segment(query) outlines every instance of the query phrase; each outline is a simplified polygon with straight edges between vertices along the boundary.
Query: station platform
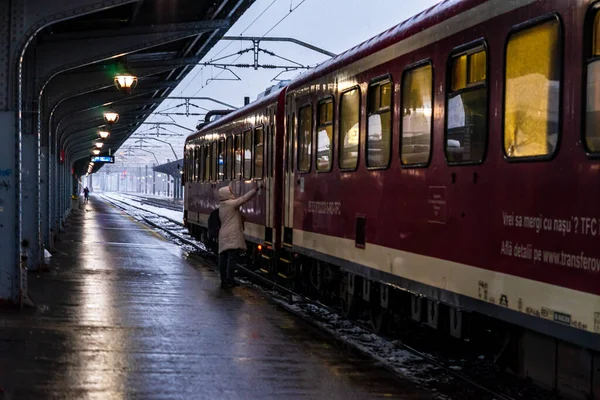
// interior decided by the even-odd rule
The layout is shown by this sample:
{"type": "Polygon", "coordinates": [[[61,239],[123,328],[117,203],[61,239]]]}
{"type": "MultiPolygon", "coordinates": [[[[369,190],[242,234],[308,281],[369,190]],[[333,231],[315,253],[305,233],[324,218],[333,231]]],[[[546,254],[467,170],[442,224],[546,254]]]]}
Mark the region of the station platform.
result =
{"type": "Polygon", "coordinates": [[[369,399],[374,398],[427,399],[433,396],[377,366],[374,362],[338,345],[311,325],[289,314],[270,302],[255,288],[242,286],[231,290],[221,290],[217,274],[174,244],[99,198],[93,196],[83,209],[74,211],[61,235],[47,272],[32,273],[29,277],[29,295],[36,304],[34,309],[0,311],[0,399],[56,398],[227,399],[369,399]]]}

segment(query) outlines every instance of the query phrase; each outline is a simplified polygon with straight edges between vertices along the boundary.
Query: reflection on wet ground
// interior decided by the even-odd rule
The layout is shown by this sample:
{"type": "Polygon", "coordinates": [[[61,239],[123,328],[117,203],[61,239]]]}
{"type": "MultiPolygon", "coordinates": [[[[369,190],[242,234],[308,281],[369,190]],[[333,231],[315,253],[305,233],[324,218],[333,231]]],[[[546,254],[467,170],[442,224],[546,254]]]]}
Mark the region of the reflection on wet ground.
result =
{"type": "Polygon", "coordinates": [[[400,380],[363,357],[340,348],[313,327],[284,312],[261,297],[260,293],[246,287],[223,292],[218,286],[218,278],[214,272],[194,264],[198,262],[187,258],[181,249],[107,204],[93,198],[85,209],[73,215],[65,233],[61,235],[48,273],[30,273],[29,291],[38,308],[30,311],[4,311],[0,323],[0,387],[5,391],[5,398],[132,398],[288,399],[295,398],[365,399],[376,398],[424,399],[433,398],[413,384],[400,380]]]}

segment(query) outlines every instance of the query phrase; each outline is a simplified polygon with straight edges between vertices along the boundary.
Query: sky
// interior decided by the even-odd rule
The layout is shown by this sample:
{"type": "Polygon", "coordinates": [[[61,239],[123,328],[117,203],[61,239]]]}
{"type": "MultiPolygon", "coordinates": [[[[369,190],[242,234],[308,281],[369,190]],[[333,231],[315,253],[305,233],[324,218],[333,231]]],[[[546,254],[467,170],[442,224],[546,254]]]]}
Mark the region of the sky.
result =
{"type": "MultiPolygon", "coordinates": [[[[227,32],[226,36],[288,37],[303,41],[333,53],[339,54],[426,9],[439,2],[438,0],[257,0],[227,32]]],[[[243,105],[244,96],[249,96],[251,101],[255,100],[258,94],[277,82],[272,80],[281,70],[232,68],[228,71],[208,66],[196,66],[173,91],[170,96],[211,97],[228,104],[238,107],[243,105]]],[[[304,66],[315,66],[330,58],[325,55],[291,43],[271,42],[261,42],[260,47],[304,66]]],[[[238,51],[251,47],[253,42],[243,41],[225,41],[221,40],[204,58],[204,62],[214,61],[221,63],[253,63],[252,51],[236,59],[238,51]]],[[[129,147],[139,147],[139,138],[130,138],[117,153],[117,165],[150,164],[157,162],[152,154],[139,151],[127,151],[129,147]]],[[[170,134],[177,134],[182,136],[153,136],[158,139],[171,142],[178,158],[182,158],[185,139],[191,132],[175,126],[163,125],[159,132],[170,134]]],[[[202,116],[170,116],[152,114],[145,122],[173,122],[193,130],[202,116]]],[[[174,154],[169,145],[149,139],[143,146],[156,154],[159,164],[174,160],[174,154]]],[[[174,107],[184,102],[180,100],[166,100],[157,107],[156,112],[185,112],[185,107],[174,107]]],[[[292,65],[289,62],[261,53],[258,63],[267,64],[292,65]]],[[[197,100],[190,103],[206,109],[221,109],[225,107],[215,103],[197,100]]],[[[293,79],[305,70],[295,70],[280,75],[279,79],[293,79]]],[[[145,124],[133,136],[157,131],[153,126],[145,124]]],[[[190,112],[206,112],[198,107],[190,107],[190,112]]]]}

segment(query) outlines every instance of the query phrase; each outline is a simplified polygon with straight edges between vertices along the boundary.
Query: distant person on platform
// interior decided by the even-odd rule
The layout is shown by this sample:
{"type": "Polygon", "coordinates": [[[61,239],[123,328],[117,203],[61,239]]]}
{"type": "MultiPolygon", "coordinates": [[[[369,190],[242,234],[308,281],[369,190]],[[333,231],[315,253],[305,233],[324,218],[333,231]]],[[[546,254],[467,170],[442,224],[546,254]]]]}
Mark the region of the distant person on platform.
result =
{"type": "Polygon", "coordinates": [[[89,191],[88,187],[85,187],[83,191],[84,192],[84,196],[85,202],[88,202],[89,198],[89,191]]]}
{"type": "Polygon", "coordinates": [[[239,283],[235,281],[234,277],[236,264],[241,250],[246,250],[246,245],[243,230],[243,226],[242,215],[239,208],[246,203],[256,195],[262,184],[259,184],[243,196],[236,198],[233,193],[230,187],[223,187],[218,190],[218,196],[220,201],[219,210],[220,227],[218,237],[219,266],[222,288],[239,286],[239,283]]]}

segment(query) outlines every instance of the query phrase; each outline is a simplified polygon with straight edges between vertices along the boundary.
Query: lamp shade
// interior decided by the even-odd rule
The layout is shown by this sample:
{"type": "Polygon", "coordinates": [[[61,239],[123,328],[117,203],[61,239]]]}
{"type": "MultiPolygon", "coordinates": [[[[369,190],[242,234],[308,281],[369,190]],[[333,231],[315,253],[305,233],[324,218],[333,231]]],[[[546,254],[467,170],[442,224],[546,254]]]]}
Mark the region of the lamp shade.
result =
{"type": "Polygon", "coordinates": [[[137,85],[138,80],[137,77],[130,74],[120,74],[115,76],[114,81],[115,86],[121,91],[127,94],[131,93],[131,92],[137,85]]]}
{"type": "Polygon", "coordinates": [[[106,122],[111,125],[115,123],[119,120],[119,114],[116,112],[112,110],[108,111],[105,111],[103,115],[104,117],[105,122],[106,122]]]}

